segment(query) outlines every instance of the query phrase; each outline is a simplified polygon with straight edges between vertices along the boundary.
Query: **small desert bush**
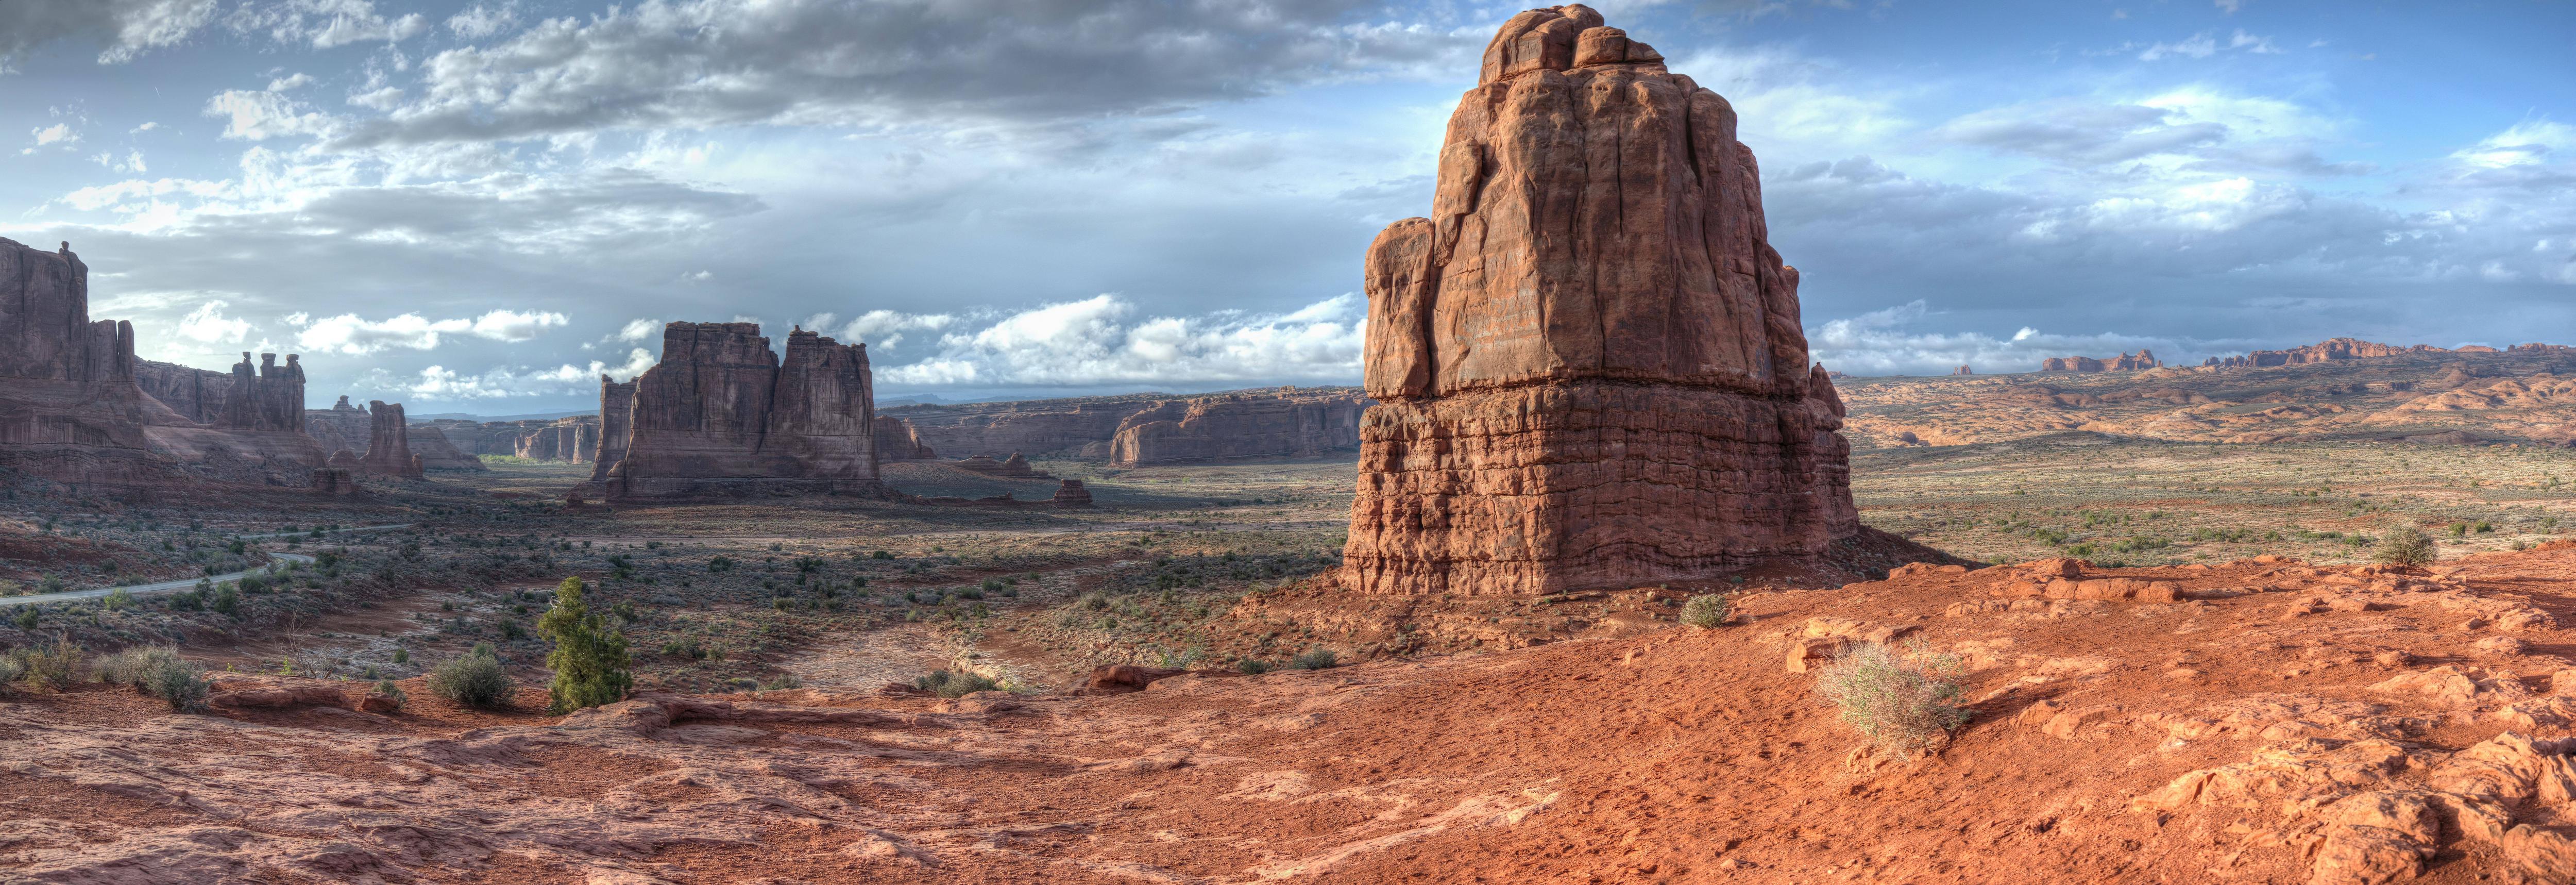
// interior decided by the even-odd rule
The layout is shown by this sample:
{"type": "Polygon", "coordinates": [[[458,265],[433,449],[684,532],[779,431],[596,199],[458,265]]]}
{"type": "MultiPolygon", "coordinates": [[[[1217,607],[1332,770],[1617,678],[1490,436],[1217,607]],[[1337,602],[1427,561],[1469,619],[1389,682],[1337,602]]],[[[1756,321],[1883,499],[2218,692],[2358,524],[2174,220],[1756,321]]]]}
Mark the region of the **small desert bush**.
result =
{"type": "Polygon", "coordinates": [[[9,658],[22,679],[30,683],[59,691],[67,690],[77,682],[82,670],[83,650],[77,645],[61,640],[49,644],[11,649],[9,658]]]}
{"type": "Polygon", "coordinates": [[[800,676],[793,673],[782,673],[760,686],[761,690],[781,690],[802,688],[803,684],[800,676]]]}
{"type": "Polygon", "coordinates": [[[188,713],[201,711],[210,690],[210,684],[199,665],[183,660],[173,654],[156,660],[146,677],[148,681],[144,689],[147,693],[165,700],[174,711],[188,713]]]}
{"type": "Polygon", "coordinates": [[[100,682],[147,692],[155,672],[166,663],[180,661],[176,648],[168,646],[136,646],[96,659],[91,666],[93,676],[100,682]]]}
{"type": "Polygon", "coordinates": [[[478,650],[439,665],[430,672],[427,683],[432,692],[462,705],[489,709],[505,706],[514,690],[514,685],[500,662],[493,656],[478,650]]]}
{"type": "Polygon", "coordinates": [[[2407,566],[2421,566],[2434,561],[2438,556],[2434,540],[2423,532],[2412,528],[2401,528],[2389,533],[2374,552],[2374,560],[2380,563],[2407,566]]]}
{"type": "Polygon", "coordinates": [[[1714,628],[1726,622],[1732,616],[1732,600],[1729,594],[1709,593],[1694,596],[1684,603],[1680,616],[1682,623],[1701,628],[1714,628]]]}
{"type": "Polygon", "coordinates": [[[1000,686],[994,680],[971,672],[934,670],[915,680],[913,687],[932,692],[944,698],[956,698],[978,691],[995,690],[1000,686]]]}
{"type": "Polygon", "coordinates": [[[1338,655],[1332,649],[1319,647],[1297,655],[1290,664],[1297,669],[1312,670],[1330,669],[1339,665],[1338,655]]]}
{"type": "Polygon", "coordinates": [[[1238,661],[1236,667],[1239,672],[1248,675],[1257,675],[1270,671],[1274,666],[1268,662],[1252,658],[1245,658],[1238,661]]]}
{"type": "Polygon", "coordinates": [[[1957,656],[1935,652],[1919,640],[1896,647],[1880,643],[1861,643],[1844,652],[1820,672],[1816,690],[1825,700],[1837,708],[1842,719],[1878,744],[1904,753],[1932,746],[1968,720],[1970,713],[1957,703],[1963,691],[1958,679],[1965,667],[1957,656]]]}

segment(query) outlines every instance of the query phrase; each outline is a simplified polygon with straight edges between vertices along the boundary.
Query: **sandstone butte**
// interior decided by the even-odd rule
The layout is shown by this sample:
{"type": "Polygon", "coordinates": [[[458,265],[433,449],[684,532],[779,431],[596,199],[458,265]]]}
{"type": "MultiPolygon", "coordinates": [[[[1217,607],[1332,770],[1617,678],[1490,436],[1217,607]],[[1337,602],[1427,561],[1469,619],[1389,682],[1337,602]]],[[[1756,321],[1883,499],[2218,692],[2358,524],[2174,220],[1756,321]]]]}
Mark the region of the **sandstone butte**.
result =
{"type": "Polygon", "coordinates": [[[424,475],[423,460],[410,450],[411,436],[402,405],[370,400],[368,411],[370,418],[370,432],[367,450],[361,460],[360,471],[367,475],[419,479],[424,475]]]}
{"type": "Polygon", "coordinates": [[[1522,12],[1504,25],[1485,50],[1478,84],[1459,101],[1440,150],[1432,216],[1394,222],[1366,250],[1366,393],[1379,402],[1361,420],[1359,480],[1345,556],[1347,583],[1369,594],[1512,594],[1702,578],[1773,559],[1821,561],[1835,541],[1860,533],[1849,489],[1848,444],[1838,433],[1844,411],[1822,366],[1811,366],[1799,318],[1798,275],[1768,244],[1754,156],[1736,137],[1736,114],[1724,98],[1665,68],[1662,57],[1580,4],[1522,12]]]}
{"type": "Polygon", "coordinates": [[[872,377],[864,345],[845,345],[798,327],[789,334],[783,359],[754,324],[673,322],[666,326],[661,361],[636,379],[625,455],[607,470],[601,485],[611,502],[790,492],[819,492],[891,495],[879,478],[874,450],[872,377]]]}
{"type": "Polygon", "coordinates": [[[591,482],[605,482],[610,468],[625,458],[632,434],[632,415],[636,390],[636,381],[616,382],[608,375],[602,374],[601,379],[600,429],[591,482]]]}
{"type": "Polygon", "coordinates": [[[296,419],[303,393],[304,375],[294,355],[282,367],[268,354],[254,371],[247,353],[229,375],[139,360],[130,322],[89,319],[87,266],[67,246],[50,253],[0,238],[0,415],[0,467],[75,487],[162,491],[201,482],[308,488],[328,456],[296,419]],[[178,401],[177,407],[156,397],[155,390],[178,401]]]}

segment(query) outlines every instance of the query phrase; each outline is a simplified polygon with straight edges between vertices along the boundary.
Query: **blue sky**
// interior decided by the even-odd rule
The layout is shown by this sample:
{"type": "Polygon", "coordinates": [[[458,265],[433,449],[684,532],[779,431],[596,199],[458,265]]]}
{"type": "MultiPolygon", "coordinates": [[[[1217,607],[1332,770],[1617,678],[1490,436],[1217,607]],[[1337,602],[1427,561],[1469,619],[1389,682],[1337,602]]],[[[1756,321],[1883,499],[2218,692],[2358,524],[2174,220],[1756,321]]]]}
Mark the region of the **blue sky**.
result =
{"type": "MultiPolygon", "coordinates": [[[[618,5],[564,0],[0,0],[0,235],[42,246],[69,239],[93,269],[93,315],[134,320],[146,357],[220,368],[246,348],[304,353],[313,399],[399,399],[420,412],[526,413],[590,404],[600,371],[629,376],[654,358],[660,320],[757,318],[777,336],[795,322],[870,344],[883,396],[986,397],[1356,381],[1361,251],[1380,226],[1427,209],[1440,130],[1491,31],[1519,5],[1001,0],[658,0],[618,5]]],[[[1856,374],[2026,370],[2046,355],[2153,349],[2170,362],[2349,335],[2408,344],[2576,342],[2576,8],[2539,0],[2441,5],[2208,1],[1973,3],[1602,2],[1596,8],[1735,104],[1762,167],[1774,245],[1804,273],[1804,315],[1819,360],[1856,374]]]]}

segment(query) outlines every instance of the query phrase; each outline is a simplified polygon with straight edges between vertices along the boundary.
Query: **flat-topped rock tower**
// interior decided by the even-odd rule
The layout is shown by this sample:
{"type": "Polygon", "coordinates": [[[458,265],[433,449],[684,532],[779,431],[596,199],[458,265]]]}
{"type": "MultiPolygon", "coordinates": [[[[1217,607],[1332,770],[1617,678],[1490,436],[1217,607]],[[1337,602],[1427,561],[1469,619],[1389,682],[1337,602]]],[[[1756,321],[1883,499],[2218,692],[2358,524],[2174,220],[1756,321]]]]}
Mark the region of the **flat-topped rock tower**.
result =
{"type": "Polygon", "coordinates": [[[1440,155],[1431,217],[1394,222],[1370,246],[1363,266],[1369,303],[1365,392],[1380,403],[1362,418],[1360,477],[1346,553],[1347,581],[1362,593],[1531,593],[1705,578],[1772,559],[1822,559],[1833,541],[1857,534],[1840,402],[1820,365],[1811,367],[1799,319],[1798,276],[1768,244],[1755,161],[1724,98],[1665,68],[1662,56],[1579,4],[1526,11],[1508,21],[1486,49],[1479,81],[1453,112],[1440,155]]]}
{"type": "Polygon", "coordinates": [[[892,494],[879,479],[874,448],[872,376],[864,345],[844,345],[810,331],[792,329],[782,358],[754,323],[667,323],[661,361],[633,381],[630,394],[603,380],[603,411],[631,395],[622,456],[606,469],[600,481],[611,502],[778,493],[892,494]]]}

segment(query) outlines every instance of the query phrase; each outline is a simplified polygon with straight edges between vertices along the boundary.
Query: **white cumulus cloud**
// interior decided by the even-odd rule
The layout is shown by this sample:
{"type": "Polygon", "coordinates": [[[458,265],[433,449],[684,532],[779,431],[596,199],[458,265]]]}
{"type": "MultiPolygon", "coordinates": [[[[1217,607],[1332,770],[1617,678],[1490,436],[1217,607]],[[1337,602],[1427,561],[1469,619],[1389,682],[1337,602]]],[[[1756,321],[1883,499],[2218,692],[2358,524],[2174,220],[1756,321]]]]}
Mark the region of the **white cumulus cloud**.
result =
{"type": "Polygon", "coordinates": [[[207,301],[183,317],[178,326],[179,335],[208,344],[238,342],[246,338],[252,326],[248,321],[224,316],[223,311],[229,303],[220,299],[207,301]]]}
{"type": "MultiPolygon", "coordinates": [[[[1353,382],[1359,376],[1365,304],[1356,294],[1345,294],[1281,315],[1226,310],[1195,317],[1157,316],[1137,318],[1135,307],[1114,294],[997,315],[979,328],[961,328],[941,334],[936,354],[912,363],[878,370],[884,382],[926,385],[1084,385],[1122,383],[1276,382],[1283,380],[1353,382]]],[[[908,319],[898,317],[873,321],[879,326],[908,319]]]]}

